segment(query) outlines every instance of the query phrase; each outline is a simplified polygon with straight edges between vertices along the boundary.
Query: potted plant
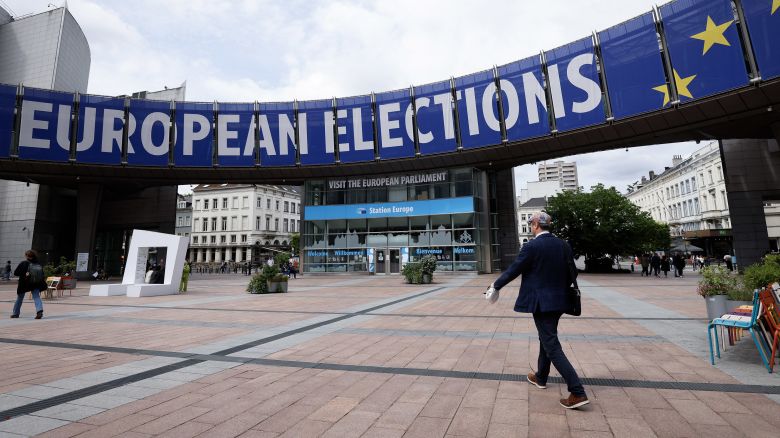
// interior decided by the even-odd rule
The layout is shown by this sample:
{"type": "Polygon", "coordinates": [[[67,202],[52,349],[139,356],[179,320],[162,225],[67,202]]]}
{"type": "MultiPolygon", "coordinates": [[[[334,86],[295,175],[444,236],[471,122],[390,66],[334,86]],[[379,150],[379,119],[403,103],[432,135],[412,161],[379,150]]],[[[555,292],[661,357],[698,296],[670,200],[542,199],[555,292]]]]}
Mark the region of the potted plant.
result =
{"type": "MultiPolygon", "coordinates": [[[[255,274],[251,279],[247,287],[247,292],[255,294],[262,294],[269,293],[269,280],[273,278],[280,273],[279,269],[276,265],[270,266],[265,265],[260,273],[255,274]]],[[[274,292],[276,290],[270,290],[274,292]]]]}
{"type": "Polygon", "coordinates": [[[697,291],[705,300],[707,308],[707,316],[710,321],[721,316],[727,312],[726,304],[727,298],[727,293],[736,289],[736,283],[735,278],[726,268],[718,266],[705,267],[701,271],[701,279],[698,285],[697,291]]]}
{"type": "Polygon", "coordinates": [[[405,264],[402,268],[402,273],[406,279],[407,282],[413,284],[418,284],[422,283],[422,274],[423,276],[422,266],[420,262],[410,262],[405,264]]]}
{"type": "Polygon", "coordinates": [[[269,293],[286,293],[288,289],[288,276],[280,273],[278,273],[269,279],[267,287],[269,293]]]}
{"type": "Polygon", "coordinates": [[[775,282],[780,281],[780,255],[766,255],[762,262],[748,266],[744,271],[743,281],[747,289],[761,289],[775,282]]]}
{"type": "Polygon", "coordinates": [[[731,311],[741,306],[746,305],[748,306],[752,304],[753,292],[745,283],[744,280],[737,277],[734,283],[735,287],[727,292],[727,310],[731,311]]]}
{"type": "Polygon", "coordinates": [[[422,284],[428,284],[432,283],[432,279],[433,273],[436,269],[436,260],[435,256],[430,255],[426,256],[419,262],[420,264],[422,276],[422,284]]]}

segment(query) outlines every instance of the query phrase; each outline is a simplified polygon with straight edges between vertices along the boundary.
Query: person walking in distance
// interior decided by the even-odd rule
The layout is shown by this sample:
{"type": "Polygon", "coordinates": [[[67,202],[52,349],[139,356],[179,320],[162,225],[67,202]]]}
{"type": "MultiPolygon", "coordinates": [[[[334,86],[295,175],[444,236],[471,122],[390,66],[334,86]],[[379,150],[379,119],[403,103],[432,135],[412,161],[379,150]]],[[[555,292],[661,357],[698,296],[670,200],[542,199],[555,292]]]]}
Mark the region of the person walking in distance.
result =
{"type": "Polygon", "coordinates": [[[570,393],[568,397],[560,400],[560,404],[567,409],[579,408],[589,403],[585,390],[575,370],[567,358],[560,343],[557,331],[559,320],[564,312],[572,307],[568,289],[570,284],[576,280],[570,272],[569,263],[573,264],[572,251],[567,242],[549,233],[552,218],[545,212],[535,212],[528,221],[534,239],[523,245],[515,261],[491,286],[498,291],[521,274],[522,278],[519,294],[514,307],[515,312],[531,313],[538,332],[540,343],[537,370],[527,375],[527,380],[538,388],[545,390],[551,363],[564,378],[570,393]]]}
{"type": "Polygon", "coordinates": [[[3,269],[3,276],[4,280],[9,281],[10,281],[10,277],[12,272],[12,267],[11,262],[9,259],[3,269]]]}
{"type": "Polygon", "coordinates": [[[654,275],[655,277],[659,277],[661,275],[659,275],[661,264],[661,259],[658,253],[654,253],[651,258],[650,264],[654,275]]]}
{"type": "Polygon", "coordinates": [[[649,254],[645,253],[643,254],[642,254],[640,258],[640,262],[642,267],[642,276],[650,276],[650,259],[649,254]]]}
{"type": "Polygon", "coordinates": [[[19,318],[22,303],[26,292],[31,291],[37,313],[35,319],[41,319],[43,316],[43,305],[40,296],[40,291],[47,288],[42,267],[38,260],[37,254],[32,250],[25,251],[25,260],[20,263],[14,271],[14,275],[19,277],[17,289],[17,297],[12,311],[11,318],[19,318]]]}

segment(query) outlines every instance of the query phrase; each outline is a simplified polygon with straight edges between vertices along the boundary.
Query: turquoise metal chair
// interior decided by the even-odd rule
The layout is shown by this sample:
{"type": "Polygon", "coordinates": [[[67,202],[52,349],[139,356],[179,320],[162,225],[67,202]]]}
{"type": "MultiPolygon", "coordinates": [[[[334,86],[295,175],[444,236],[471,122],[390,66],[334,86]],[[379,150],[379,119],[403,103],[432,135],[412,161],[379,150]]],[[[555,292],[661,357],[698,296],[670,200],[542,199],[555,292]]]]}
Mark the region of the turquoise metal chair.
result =
{"type": "MultiPolygon", "coordinates": [[[[755,290],[753,296],[753,308],[750,318],[730,319],[722,317],[714,319],[708,326],[708,338],[712,365],[715,364],[712,339],[717,326],[728,328],[736,328],[748,330],[758,350],[765,367],[771,374],[771,369],[766,354],[767,348],[761,345],[762,340],[759,335],[755,332],[756,321],[760,314],[761,304],[759,300],[759,291],[755,290]]],[[[717,357],[720,358],[719,337],[715,332],[715,348],[717,353],[717,357]]]]}

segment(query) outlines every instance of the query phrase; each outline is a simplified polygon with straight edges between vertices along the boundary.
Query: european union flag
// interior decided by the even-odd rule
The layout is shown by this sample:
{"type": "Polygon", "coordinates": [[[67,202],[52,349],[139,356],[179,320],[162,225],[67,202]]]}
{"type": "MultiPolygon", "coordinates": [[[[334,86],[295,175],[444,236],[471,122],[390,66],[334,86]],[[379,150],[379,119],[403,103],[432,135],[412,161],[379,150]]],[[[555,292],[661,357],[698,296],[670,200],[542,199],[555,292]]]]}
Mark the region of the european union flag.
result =
{"type": "MultiPolygon", "coordinates": [[[[743,86],[748,83],[748,75],[734,16],[730,0],[679,0],[663,5],[660,9],[675,82],[681,103],[743,86]]],[[[664,102],[668,102],[669,96],[665,85],[660,84],[655,90],[663,94],[664,102]]]]}
{"type": "Polygon", "coordinates": [[[742,0],[742,5],[759,71],[760,76],[765,80],[780,76],[780,0],[742,0]]]}
{"type": "Polygon", "coordinates": [[[666,79],[652,11],[603,31],[598,34],[608,91],[613,116],[618,119],[659,109],[668,102],[660,100],[658,92],[652,88],[665,83],[666,79]]]}

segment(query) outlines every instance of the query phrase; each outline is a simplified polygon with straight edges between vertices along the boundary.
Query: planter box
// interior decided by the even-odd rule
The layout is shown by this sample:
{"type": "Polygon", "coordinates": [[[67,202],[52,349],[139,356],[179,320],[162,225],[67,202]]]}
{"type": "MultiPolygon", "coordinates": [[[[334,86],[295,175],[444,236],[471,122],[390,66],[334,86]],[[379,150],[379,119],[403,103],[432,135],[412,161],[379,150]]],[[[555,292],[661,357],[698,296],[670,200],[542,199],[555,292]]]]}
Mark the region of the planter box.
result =
{"type": "Polygon", "coordinates": [[[268,292],[270,293],[274,293],[279,292],[280,288],[282,293],[286,293],[288,290],[288,282],[273,282],[269,281],[268,284],[268,292]]]}
{"type": "Polygon", "coordinates": [[[707,317],[710,321],[713,319],[720,317],[727,312],[727,304],[726,306],[727,299],[727,295],[715,295],[706,297],[705,296],[705,300],[707,309],[707,317]]]}
{"type": "Polygon", "coordinates": [[[423,274],[422,277],[422,284],[431,284],[432,282],[432,274],[423,274]]]}
{"type": "Polygon", "coordinates": [[[727,305],[726,303],[727,311],[732,311],[737,308],[744,305],[744,306],[748,306],[752,305],[752,301],[745,301],[727,300],[727,305]]]}

